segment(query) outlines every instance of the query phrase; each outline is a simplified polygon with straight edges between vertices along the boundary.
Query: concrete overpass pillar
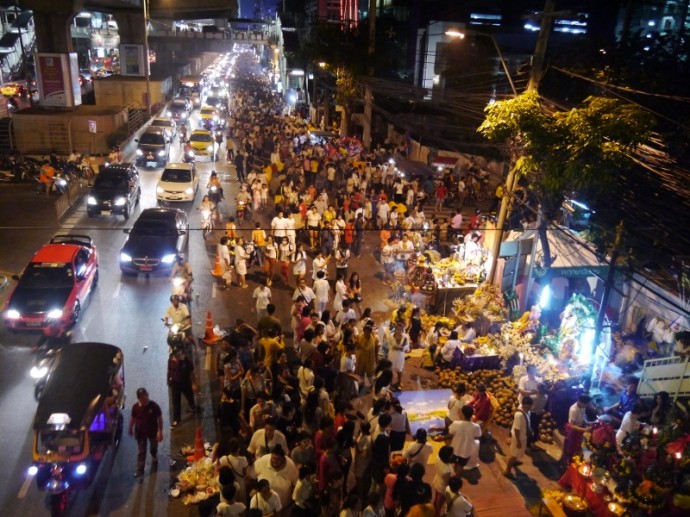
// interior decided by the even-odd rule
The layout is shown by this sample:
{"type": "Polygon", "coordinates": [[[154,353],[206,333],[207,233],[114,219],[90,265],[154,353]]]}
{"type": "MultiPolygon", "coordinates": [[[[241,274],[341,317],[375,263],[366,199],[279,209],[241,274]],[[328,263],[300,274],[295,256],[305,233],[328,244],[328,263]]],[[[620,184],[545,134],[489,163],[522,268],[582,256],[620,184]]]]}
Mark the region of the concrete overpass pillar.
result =
{"type": "Polygon", "coordinates": [[[118,31],[121,43],[125,44],[144,45],[145,39],[145,30],[143,10],[139,12],[122,12],[114,11],[113,16],[118,26],[118,31]]]}
{"type": "Polygon", "coordinates": [[[37,7],[32,5],[28,6],[33,10],[35,29],[36,41],[38,52],[55,53],[68,53],[74,51],[72,42],[70,26],[74,17],[78,11],[73,11],[67,6],[62,5],[62,2],[51,2],[35,1],[30,4],[46,4],[45,8],[37,7]]]}

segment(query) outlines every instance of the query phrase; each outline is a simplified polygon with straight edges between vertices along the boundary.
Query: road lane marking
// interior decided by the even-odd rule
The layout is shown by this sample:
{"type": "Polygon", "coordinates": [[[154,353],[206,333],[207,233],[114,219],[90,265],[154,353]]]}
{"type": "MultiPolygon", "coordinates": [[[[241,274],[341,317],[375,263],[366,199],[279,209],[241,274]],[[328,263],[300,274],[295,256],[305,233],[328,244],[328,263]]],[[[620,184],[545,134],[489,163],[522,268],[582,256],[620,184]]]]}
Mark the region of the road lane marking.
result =
{"type": "Polygon", "coordinates": [[[214,281],[214,283],[212,283],[212,292],[211,296],[212,298],[216,298],[217,292],[217,285],[214,281]]]}
{"type": "Polygon", "coordinates": [[[24,482],[21,487],[19,493],[18,491],[17,497],[18,499],[22,499],[26,497],[27,493],[32,481],[33,481],[34,477],[32,476],[27,475],[24,482]]]}
{"type": "Polygon", "coordinates": [[[122,286],[122,281],[118,282],[113,292],[112,297],[114,299],[118,297],[122,286]]]}

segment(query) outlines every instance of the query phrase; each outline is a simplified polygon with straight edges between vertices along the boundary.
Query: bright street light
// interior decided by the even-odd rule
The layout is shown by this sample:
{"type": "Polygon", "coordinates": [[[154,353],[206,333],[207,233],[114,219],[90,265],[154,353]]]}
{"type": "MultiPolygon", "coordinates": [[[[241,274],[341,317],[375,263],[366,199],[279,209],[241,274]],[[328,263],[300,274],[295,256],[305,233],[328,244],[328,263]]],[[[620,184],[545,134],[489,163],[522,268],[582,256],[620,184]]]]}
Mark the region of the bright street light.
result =
{"type": "MultiPolygon", "coordinates": [[[[511,88],[514,96],[517,96],[517,92],[508,69],[506,62],[495,38],[491,34],[474,31],[467,31],[473,35],[486,37],[491,40],[495,48],[498,57],[511,88]]],[[[463,39],[465,38],[466,33],[452,29],[445,32],[446,35],[454,38],[463,39]]]]}

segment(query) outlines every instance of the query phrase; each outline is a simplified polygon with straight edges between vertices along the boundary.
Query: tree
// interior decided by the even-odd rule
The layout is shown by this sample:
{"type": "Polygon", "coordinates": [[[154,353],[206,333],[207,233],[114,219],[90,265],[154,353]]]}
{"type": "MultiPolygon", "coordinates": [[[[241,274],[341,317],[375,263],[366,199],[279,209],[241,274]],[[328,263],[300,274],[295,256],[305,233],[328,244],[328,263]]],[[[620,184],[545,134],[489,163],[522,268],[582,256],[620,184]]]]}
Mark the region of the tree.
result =
{"type": "Polygon", "coordinates": [[[629,171],[632,164],[630,152],[637,146],[649,140],[655,119],[638,106],[603,97],[588,97],[580,106],[567,111],[548,111],[536,91],[529,91],[509,100],[495,102],[485,108],[486,118],[477,130],[491,141],[506,142],[517,173],[525,177],[539,204],[538,228],[543,251],[544,267],[549,268],[552,262],[547,235],[548,224],[556,218],[566,195],[575,192],[587,191],[603,195],[621,170],[629,171]]]}

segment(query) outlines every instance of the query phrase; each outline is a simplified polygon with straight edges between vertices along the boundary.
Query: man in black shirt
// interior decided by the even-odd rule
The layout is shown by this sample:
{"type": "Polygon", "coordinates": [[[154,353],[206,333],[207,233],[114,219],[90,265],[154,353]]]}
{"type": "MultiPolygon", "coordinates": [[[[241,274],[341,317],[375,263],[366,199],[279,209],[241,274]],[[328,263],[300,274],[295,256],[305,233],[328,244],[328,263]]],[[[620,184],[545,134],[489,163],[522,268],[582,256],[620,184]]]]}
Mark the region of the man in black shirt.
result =
{"type": "Polygon", "coordinates": [[[381,487],[383,485],[386,472],[389,468],[390,448],[389,429],[392,419],[389,414],[383,414],[379,416],[378,421],[380,432],[374,441],[372,448],[371,470],[372,474],[372,479],[381,487]]]}

